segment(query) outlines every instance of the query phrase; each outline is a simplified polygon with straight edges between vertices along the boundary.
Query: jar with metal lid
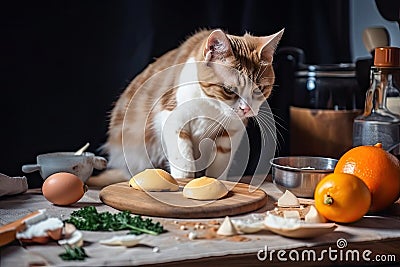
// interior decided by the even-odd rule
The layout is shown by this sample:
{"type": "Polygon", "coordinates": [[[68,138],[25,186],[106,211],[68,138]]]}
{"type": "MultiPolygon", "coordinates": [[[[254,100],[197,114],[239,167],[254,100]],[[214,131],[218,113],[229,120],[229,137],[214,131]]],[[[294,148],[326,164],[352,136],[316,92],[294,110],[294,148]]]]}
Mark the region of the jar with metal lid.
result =
{"type": "Polygon", "coordinates": [[[295,79],[293,91],[293,100],[290,109],[290,126],[291,134],[290,138],[291,150],[291,154],[296,155],[302,155],[321,156],[338,158],[341,154],[352,147],[353,119],[361,113],[363,101],[358,83],[354,64],[349,63],[347,64],[315,65],[310,65],[300,64],[295,74],[295,79]]]}
{"type": "Polygon", "coordinates": [[[290,155],[313,156],[320,156],[338,158],[346,151],[352,147],[353,125],[354,118],[358,116],[362,111],[364,103],[362,90],[358,81],[356,67],[354,63],[330,64],[315,65],[306,64],[304,51],[299,48],[287,47],[278,50],[275,62],[277,63],[277,81],[280,86],[276,89],[284,95],[280,100],[288,104],[289,144],[290,155]]]}
{"type": "Polygon", "coordinates": [[[309,65],[301,64],[295,73],[295,77],[293,101],[293,106],[314,109],[346,110],[361,109],[363,103],[356,76],[355,65],[351,63],[346,64],[314,65],[309,65]]]}

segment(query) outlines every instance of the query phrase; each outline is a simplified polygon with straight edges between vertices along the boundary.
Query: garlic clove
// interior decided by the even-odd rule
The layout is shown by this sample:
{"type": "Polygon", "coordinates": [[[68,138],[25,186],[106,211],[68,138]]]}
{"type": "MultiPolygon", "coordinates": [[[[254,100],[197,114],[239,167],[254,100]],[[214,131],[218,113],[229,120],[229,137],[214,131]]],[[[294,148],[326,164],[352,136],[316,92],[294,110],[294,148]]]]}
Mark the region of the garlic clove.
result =
{"type": "Polygon", "coordinates": [[[122,246],[131,247],[136,245],[139,244],[142,238],[142,236],[132,235],[125,235],[123,236],[115,236],[111,238],[105,240],[101,240],[99,243],[104,245],[117,246],[122,246]]]}
{"type": "Polygon", "coordinates": [[[219,228],[217,232],[218,235],[222,235],[227,236],[237,235],[238,234],[237,230],[232,222],[229,217],[230,216],[226,216],[223,222],[219,228]]]}
{"type": "Polygon", "coordinates": [[[60,245],[68,245],[71,247],[79,247],[83,246],[83,235],[81,231],[77,230],[71,234],[70,238],[66,239],[59,240],[58,243],[60,245]]]}
{"type": "Polygon", "coordinates": [[[71,237],[73,233],[74,231],[75,233],[76,229],[75,225],[74,225],[70,223],[65,223],[63,230],[63,234],[65,239],[67,239],[71,237]]]}
{"type": "Polygon", "coordinates": [[[299,207],[300,205],[298,198],[291,192],[288,190],[286,190],[284,194],[278,199],[278,206],[281,207],[299,207]]]}
{"type": "Polygon", "coordinates": [[[321,215],[315,207],[314,205],[311,205],[309,211],[305,216],[305,222],[312,223],[326,223],[327,221],[327,219],[321,215]]]}
{"type": "Polygon", "coordinates": [[[283,217],[286,218],[291,218],[295,219],[300,220],[300,215],[298,211],[294,210],[284,210],[283,213],[283,217]]]}

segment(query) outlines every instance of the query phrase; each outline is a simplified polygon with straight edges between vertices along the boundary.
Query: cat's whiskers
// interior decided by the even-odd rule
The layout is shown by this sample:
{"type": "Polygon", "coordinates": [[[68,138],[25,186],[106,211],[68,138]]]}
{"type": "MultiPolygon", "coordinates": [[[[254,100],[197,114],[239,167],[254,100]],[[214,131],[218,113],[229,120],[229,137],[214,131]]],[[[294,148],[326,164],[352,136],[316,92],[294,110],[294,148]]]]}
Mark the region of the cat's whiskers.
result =
{"type": "MultiPolygon", "coordinates": [[[[262,67],[264,67],[261,73],[261,71],[258,72],[259,74],[256,78],[255,80],[257,80],[261,77],[262,77],[264,73],[267,69],[267,66],[264,65],[260,66],[259,70],[261,70],[262,67]]],[[[265,78],[269,78],[271,77],[267,77],[265,78]]],[[[265,79],[264,77],[263,79],[265,79]]]]}
{"type": "Polygon", "coordinates": [[[275,119],[280,119],[282,121],[284,120],[280,118],[272,113],[272,112],[265,110],[260,109],[259,113],[263,113],[261,114],[268,116],[268,118],[274,120],[276,125],[277,125],[285,130],[287,130],[287,128],[275,119]]]}
{"type": "Polygon", "coordinates": [[[250,121],[256,125],[258,125],[259,130],[260,128],[261,137],[263,144],[265,144],[265,140],[264,137],[267,136],[268,132],[266,130],[263,126],[263,123],[260,118],[254,117],[250,120],[250,121]]]}
{"type": "Polygon", "coordinates": [[[258,67],[257,73],[255,77],[255,81],[257,81],[264,73],[267,68],[267,66],[262,64],[260,64],[259,69],[258,67]],[[261,73],[261,69],[263,68],[263,70],[261,73]]]}
{"type": "MultiPolygon", "coordinates": [[[[275,124],[279,126],[285,130],[287,130],[281,123],[277,122],[276,118],[280,120],[280,118],[276,116],[270,111],[262,109],[261,108],[259,114],[255,119],[256,122],[259,126],[260,130],[262,134],[268,134],[269,131],[277,144],[278,148],[280,147],[278,136],[283,140],[283,136],[281,132],[278,128],[275,127],[275,135],[272,126],[271,120],[275,122],[275,124]],[[267,128],[268,132],[267,133],[265,128],[267,128]]],[[[262,140],[265,142],[265,139],[262,140]]]]}
{"type": "Polygon", "coordinates": [[[256,74],[254,78],[254,79],[256,82],[259,77],[260,71],[262,66],[260,66],[257,70],[256,74]]]}
{"type": "Polygon", "coordinates": [[[216,137],[220,136],[223,132],[224,131],[226,131],[227,127],[230,123],[231,119],[231,117],[223,115],[222,121],[220,123],[220,127],[218,129],[218,133],[217,131],[216,137]]]}
{"type": "Polygon", "coordinates": [[[262,137],[261,138],[263,147],[264,146],[265,146],[267,142],[269,136],[272,136],[274,142],[277,142],[277,138],[275,133],[268,123],[269,122],[265,122],[262,120],[257,120],[257,123],[261,132],[262,137]]]}
{"type": "MultiPolygon", "coordinates": [[[[275,77],[273,76],[265,76],[267,77],[262,77],[260,80],[260,81],[270,79],[275,79],[275,77]]],[[[266,84],[266,85],[274,87],[278,86],[279,85],[273,84],[266,84]]]]}
{"type": "Polygon", "coordinates": [[[265,146],[265,141],[266,141],[265,137],[267,137],[269,133],[271,134],[274,139],[275,143],[277,140],[277,136],[273,128],[273,123],[274,117],[273,119],[273,114],[264,112],[261,111],[256,117],[254,117],[255,120],[259,127],[262,134],[263,145],[264,144],[265,146]]]}
{"type": "Polygon", "coordinates": [[[223,114],[219,114],[207,127],[205,131],[204,131],[200,137],[200,140],[205,138],[209,138],[212,137],[215,132],[216,131],[221,127],[217,126],[220,125],[222,120],[224,120],[226,116],[223,114]]]}

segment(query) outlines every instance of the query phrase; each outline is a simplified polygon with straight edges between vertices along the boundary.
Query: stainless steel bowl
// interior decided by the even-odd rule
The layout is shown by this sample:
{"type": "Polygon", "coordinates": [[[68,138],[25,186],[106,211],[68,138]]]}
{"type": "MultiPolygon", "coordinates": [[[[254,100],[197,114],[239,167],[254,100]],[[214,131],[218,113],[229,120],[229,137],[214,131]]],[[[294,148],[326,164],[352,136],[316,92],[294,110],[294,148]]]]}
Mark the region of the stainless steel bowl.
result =
{"type": "Polygon", "coordinates": [[[314,195],[314,191],[319,181],[328,174],[333,173],[335,167],[337,163],[336,159],[320,157],[296,156],[290,156],[288,157],[280,157],[271,159],[270,163],[272,164],[272,178],[275,185],[283,192],[287,190],[291,191],[294,194],[299,197],[312,198],[314,195]]]}

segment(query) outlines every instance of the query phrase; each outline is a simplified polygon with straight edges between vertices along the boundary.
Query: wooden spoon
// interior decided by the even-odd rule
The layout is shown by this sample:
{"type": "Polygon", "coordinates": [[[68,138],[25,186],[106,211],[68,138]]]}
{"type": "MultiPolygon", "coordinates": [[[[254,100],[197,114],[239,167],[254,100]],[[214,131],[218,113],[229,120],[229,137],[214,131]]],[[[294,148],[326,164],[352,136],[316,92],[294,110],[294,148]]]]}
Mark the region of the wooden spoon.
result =
{"type": "Polygon", "coordinates": [[[88,143],[87,142],[84,146],[74,153],[74,155],[80,155],[88,148],[90,144],[88,143]]]}
{"type": "Polygon", "coordinates": [[[6,225],[1,226],[0,229],[0,246],[6,245],[7,244],[13,241],[16,237],[16,233],[25,230],[26,226],[25,222],[26,220],[35,216],[39,216],[41,215],[40,211],[36,211],[29,214],[24,217],[6,225]]]}
{"type": "Polygon", "coordinates": [[[373,53],[375,49],[375,48],[380,47],[389,46],[390,42],[390,37],[388,32],[386,28],[382,27],[369,27],[364,30],[363,35],[363,42],[365,47],[368,52],[373,53]]]}

